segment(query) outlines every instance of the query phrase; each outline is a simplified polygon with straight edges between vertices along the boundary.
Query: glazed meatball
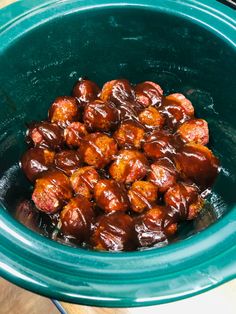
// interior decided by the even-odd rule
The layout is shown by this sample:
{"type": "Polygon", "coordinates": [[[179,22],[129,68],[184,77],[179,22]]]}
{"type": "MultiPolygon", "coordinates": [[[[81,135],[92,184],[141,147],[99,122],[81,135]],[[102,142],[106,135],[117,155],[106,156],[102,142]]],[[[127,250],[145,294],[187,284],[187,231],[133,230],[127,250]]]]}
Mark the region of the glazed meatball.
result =
{"type": "Polygon", "coordinates": [[[164,115],[166,119],[166,123],[169,128],[174,130],[180,126],[181,124],[190,119],[193,118],[194,114],[194,108],[191,103],[184,95],[175,93],[177,94],[172,94],[163,98],[162,105],[159,109],[160,112],[164,115]]]}
{"type": "Polygon", "coordinates": [[[141,152],[134,150],[121,150],[118,154],[115,161],[112,164],[109,169],[110,174],[116,181],[124,183],[131,183],[137,180],[143,179],[142,178],[146,175],[148,168],[148,162],[145,156],[141,152]]]}
{"type": "Polygon", "coordinates": [[[198,213],[201,209],[203,205],[202,197],[201,199],[197,188],[186,183],[177,183],[167,190],[164,196],[164,200],[166,205],[169,210],[169,214],[173,219],[177,221],[186,219],[190,220],[196,217],[198,213]]]}
{"type": "Polygon", "coordinates": [[[81,141],[88,133],[84,124],[79,122],[74,122],[65,128],[64,133],[64,139],[67,145],[68,146],[72,148],[77,148],[80,146],[81,142],[81,141]]]}
{"type": "Polygon", "coordinates": [[[145,126],[148,129],[160,129],[163,127],[165,120],[164,116],[154,107],[152,105],[141,112],[138,117],[141,124],[145,126]]]}
{"type": "Polygon", "coordinates": [[[117,152],[117,145],[114,139],[102,133],[97,132],[88,135],[84,138],[81,144],[80,149],[80,153],[83,160],[83,161],[89,165],[93,166],[96,168],[102,168],[108,164],[113,159],[117,152]]]}
{"type": "Polygon", "coordinates": [[[46,149],[40,148],[31,148],[25,152],[21,159],[20,164],[21,167],[24,173],[29,180],[33,182],[37,178],[45,171],[46,171],[51,167],[53,166],[54,158],[55,153],[46,149]]]}
{"type": "Polygon", "coordinates": [[[134,100],[134,92],[128,80],[122,79],[117,79],[119,80],[114,80],[106,82],[103,87],[101,92],[100,97],[103,101],[111,101],[116,104],[118,105],[123,102],[126,101],[130,101],[134,100]]]}
{"type": "Polygon", "coordinates": [[[161,131],[155,131],[150,134],[148,134],[145,138],[143,148],[146,154],[149,158],[155,159],[163,157],[170,157],[175,153],[175,149],[173,143],[173,136],[168,132],[163,130],[161,131]]]}
{"type": "Polygon", "coordinates": [[[168,213],[166,208],[162,206],[155,206],[142,215],[136,218],[135,227],[136,234],[138,239],[139,247],[162,246],[168,244],[168,237],[174,234],[177,230],[177,224],[172,219],[172,218],[168,216],[168,213]]]}
{"type": "Polygon", "coordinates": [[[211,150],[204,146],[199,144],[189,143],[184,146],[177,154],[175,158],[176,165],[179,170],[181,175],[183,179],[190,179],[195,183],[199,185],[199,187],[203,190],[207,188],[211,187],[217,175],[219,168],[219,164],[218,160],[214,155],[211,150]]]}
{"type": "Polygon", "coordinates": [[[88,167],[83,167],[76,170],[70,178],[71,185],[73,189],[76,194],[79,194],[89,199],[92,197],[93,191],[95,186],[99,180],[99,175],[96,170],[92,167],[90,166],[86,166],[88,167]]]}
{"type": "Polygon", "coordinates": [[[124,101],[118,105],[117,104],[117,108],[119,113],[119,118],[121,122],[125,121],[133,121],[140,122],[138,121],[138,117],[139,113],[143,110],[143,108],[138,102],[132,101],[124,101]]]}
{"type": "Polygon", "coordinates": [[[91,239],[91,243],[94,249],[100,250],[115,251],[129,251],[134,250],[137,246],[137,242],[134,227],[133,219],[128,215],[124,213],[120,212],[113,212],[106,215],[101,216],[96,225],[93,233],[91,239]]]}
{"type": "Polygon", "coordinates": [[[69,178],[60,171],[51,170],[42,174],[42,176],[38,179],[36,181],[34,189],[32,196],[32,199],[38,209],[48,214],[52,214],[60,210],[71,197],[72,199],[72,187],[71,189],[69,178]]]}
{"type": "Polygon", "coordinates": [[[189,205],[188,214],[187,220],[192,220],[196,218],[203,207],[205,202],[204,202],[203,198],[199,195],[198,194],[197,200],[189,205]]]}
{"type": "Polygon", "coordinates": [[[173,162],[168,158],[160,158],[154,163],[150,166],[151,170],[149,174],[147,179],[157,186],[159,191],[162,193],[166,192],[173,184],[175,184],[177,177],[177,170],[173,162]]]}
{"type": "Polygon", "coordinates": [[[113,102],[116,106],[119,113],[119,119],[120,121],[124,121],[137,120],[138,114],[143,110],[143,106],[135,100],[134,90],[133,89],[130,84],[127,80],[114,80],[104,84],[100,97],[103,101],[108,101],[113,102]]]}
{"type": "Polygon", "coordinates": [[[87,104],[86,103],[90,102],[96,99],[97,98],[100,91],[100,90],[96,83],[93,82],[89,80],[81,79],[75,84],[75,85],[73,89],[72,95],[76,98],[80,106],[83,107],[87,104]]]}
{"type": "Polygon", "coordinates": [[[125,211],[129,208],[129,203],[126,191],[124,187],[119,183],[114,180],[113,180],[103,179],[105,180],[100,180],[95,186],[94,190],[94,194],[96,202],[97,205],[106,212],[108,213],[114,211],[125,211]]]}
{"type": "Polygon", "coordinates": [[[95,218],[94,209],[93,211],[92,203],[84,197],[79,195],[70,200],[68,204],[64,207],[60,214],[61,226],[62,231],[65,235],[74,237],[80,244],[84,241],[89,239],[92,224],[95,218]]]}
{"type": "Polygon", "coordinates": [[[46,121],[41,121],[43,122],[37,122],[30,125],[27,131],[26,136],[26,141],[27,143],[35,146],[36,147],[49,148],[53,150],[55,150],[60,149],[63,144],[63,136],[61,128],[56,124],[51,123],[46,121]]]}
{"type": "Polygon", "coordinates": [[[174,93],[169,95],[164,98],[164,104],[171,104],[171,103],[179,105],[185,112],[188,116],[193,117],[194,115],[194,108],[190,100],[189,100],[182,94],[178,93],[174,93]]]}
{"type": "Polygon", "coordinates": [[[118,112],[118,111],[114,104],[102,101],[103,100],[95,100],[95,101],[88,103],[85,107],[83,118],[83,120],[85,124],[87,129],[91,131],[106,131],[113,130],[117,124],[119,119],[118,112]]]}
{"type": "Polygon", "coordinates": [[[130,147],[141,148],[141,145],[144,138],[145,132],[142,126],[132,121],[127,121],[129,122],[123,122],[113,135],[114,138],[117,142],[120,147],[130,147]]]}
{"type": "Polygon", "coordinates": [[[132,185],[128,193],[129,198],[132,210],[136,212],[140,213],[147,209],[149,209],[153,207],[153,203],[156,201],[157,197],[158,188],[153,183],[145,181],[137,181],[132,184],[132,185]]]}
{"type": "Polygon", "coordinates": [[[192,119],[185,122],[178,128],[177,133],[178,135],[184,143],[188,143],[193,142],[197,144],[199,144],[206,145],[209,141],[209,134],[208,125],[206,121],[202,119],[192,119]]]}
{"type": "Polygon", "coordinates": [[[74,97],[66,96],[62,96],[57,98],[51,106],[48,113],[49,119],[52,123],[55,123],[64,128],[72,122],[78,120],[79,116],[79,114],[77,102],[75,98],[74,97]]]}
{"type": "Polygon", "coordinates": [[[160,104],[163,93],[163,91],[161,87],[157,84],[153,82],[149,81],[145,81],[145,82],[137,84],[135,87],[135,91],[136,99],[143,107],[147,107],[151,105],[156,105],[160,104]]]}
{"type": "Polygon", "coordinates": [[[74,150],[64,150],[60,152],[55,154],[55,158],[54,161],[56,168],[62,171],[68,176],[72,175],[79,167],[81,163],[79,152],[74,150]]]}

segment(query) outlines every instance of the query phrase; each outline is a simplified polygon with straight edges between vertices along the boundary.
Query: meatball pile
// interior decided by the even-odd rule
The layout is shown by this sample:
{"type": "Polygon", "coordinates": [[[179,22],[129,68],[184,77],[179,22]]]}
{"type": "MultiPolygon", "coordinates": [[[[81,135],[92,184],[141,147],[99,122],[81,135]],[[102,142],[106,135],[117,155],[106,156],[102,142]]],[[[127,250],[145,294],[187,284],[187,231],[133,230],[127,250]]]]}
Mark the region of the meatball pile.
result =
{"type": "Polygon", "coordinates": [[[206,121],[195,117],[193,104],[183,95],[178,93],[164,96],[162,88],[158,84],[148,81],[134,85],[124,79],[113,80],[105,83],[101,90],[93,81],[81,79],[75,84],[71,96],[63,96],[56,98],[49,108],[47,120],[31,123],[27,131],[26,138],[29,148],[22,157],[20,162],[23,172],[34,185],[32,196],[35,212],[42,212],[50,217],[57,217],[57,227],[60,235],[79,245],[98,250],[119,251],[126,251],[166,245],[173,239],[181,222],[194,219],[203,206],[204,200],[201,195],[203,191],[211,187],[217,175],[219,166],[218,160],[207,146],[209,139],[208,125],[206,121]]]}

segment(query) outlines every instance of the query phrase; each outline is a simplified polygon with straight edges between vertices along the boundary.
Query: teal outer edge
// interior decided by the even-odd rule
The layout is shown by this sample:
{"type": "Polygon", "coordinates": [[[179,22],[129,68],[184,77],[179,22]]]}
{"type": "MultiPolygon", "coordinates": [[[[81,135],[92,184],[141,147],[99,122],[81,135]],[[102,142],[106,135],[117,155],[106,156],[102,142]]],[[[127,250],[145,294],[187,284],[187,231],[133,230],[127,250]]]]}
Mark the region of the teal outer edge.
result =
{"type": "MultiPolygon", "coordinates": [[[[96,306],[119,307],[145,306],[174,301],[191,296],[215,287],[236,277],[236,207],[216,223],[205,230],[183,241],[163,248],[140,252],[121,253],[95,252],[67,247],[38,235],[27,229],[16,221],[1,206],[0,211],[0,274],[5,278],[24,288],[55,299],[76,303],[96,306]]],[[[25,33],[31,28],[57,16],[79,10],[89,10],[96,6],[126,6],[143,7],[153,10],[163,11],[182,16],[209,29],[229,44],[236,47],[235,24],[235,11],[213,0],[197,1],[176,1],[170,0],[164,1],[152,0],[148,2],[143,0],[128,0],[124,3],[118,3],[114,1],[95,1],[89,0],[83,1],[30,1],[26,0],[16,2],[0,11],[0,38],[1,42],[0,53],[4,51],[11,42],[25,33]]]]}

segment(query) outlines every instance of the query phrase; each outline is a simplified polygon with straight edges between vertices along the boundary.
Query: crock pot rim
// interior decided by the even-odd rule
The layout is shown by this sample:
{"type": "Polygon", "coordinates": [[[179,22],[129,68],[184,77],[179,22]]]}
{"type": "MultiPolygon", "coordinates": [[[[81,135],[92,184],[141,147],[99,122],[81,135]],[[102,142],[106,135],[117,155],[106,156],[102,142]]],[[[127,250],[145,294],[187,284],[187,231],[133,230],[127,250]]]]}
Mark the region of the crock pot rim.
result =
{"type": "Polygon", "coordinates": [[[236,22],[234,10],[214,0],[206,0],[202,1],[192,0],[167,0],[163,1],[159,0],[150,0],[147,5],[143,0],[128,0],[124,2],[115,0],[106,1],[100,0],[77,0],[54,0],[46,1],[34,0],[32,1],[24,0],[25,4],[29,2],[30,9],[26,5],[24,9],[20,8],[21,1],[18,1],[4,8],[0,12],[0,20],[2,20],[2,26],[0,26],[0,36],[2,36],[2,45],[0,48],[0,53],[5,50],[10,42],[14,41],[17,37],[18,31],[16,27],[20,25],[21,35],[46,22],[51,19],[61,15],[61,7],[68,6],[66,15],[78,11],[119,7],[121,6],[142,9],[161,11],[190,19],[195,23],[199,24],[203,27],[207,27],[225,40],[226,40],[236,48],[236,42],[234,34],[236,26],[236,22]],[[29,25],[25,24],[25,32],[23,32],[24,24],[27,20],[42,15],[42,19],[36,22],[33,27],[29,27],[29,25]],[[201,12],[202,16],[207,16],[211,18],[211,23],[206,23],[195,16],[196,12],[201,12]],[[11,16],[11,12],[10,8],[13,6],[17,7],[14,11],[15,16],[9,21],[9,16],[11,16]],[[230,33],[230,37],[226,37],[220,30],[221,26],[230,33]],[[46,17],[48,13],[50,17],[51,12],[53,17],[47,18],[46,17]],[[214,27],[214,20],[219,24],[214,27]],[[182,8],[182,10],[177,10],[178,8],[182,8]],[[6,31],[7,36],[4,35],[6,31]]]}
{"type": "MultiPolygon", "coordinates": [[[[12,218],[9,215],[2,207],[1,211],[0,230],[1,247],[0,256],[0,273],[4,277],[18,284],[22,284],[26,288],[36,291],[47,296],[79,303],[100,306],[141,306],[173,301],[183,297],[190,296],[209,289],[226,281],[236,277],[236,234],[235,230],[236,206],[226,216],[205,230],[181,242],[162,248],[141,252],[119,253],[97,252],[89,251],[67,247],[42,237],[25,228],[12,218]],[[91,279],[88,275],[93,268],[96,274],[97,265],[95,261],[86,272],[86,267],[83,263],[91,263],[94,258],[110,266],[120,262],[129,262],[130,258],[135,259],[135,261],[143,271],[143,275],[140,279],[153,277],[156,281],[159,276],[160,280],[169,274],[156,274],[157,268],[151,269],[147,267],[149,262],[151,265],[157,257],[166,256],[173,257],[174,253],[178,258],[183,252],[190,253],[194,245],[197,245],[200,253],[201,245],[206,249],[201,252],[202,258],[207,249],[208,263],[214,263],[214,259],[221,256],[223,265],[228,255],[228,262],[226,269],[221,269],[223,276],[215,281],[209,280],[209,285],[201,286],[196,287],[196,282],[193,283],[193,289],[186,292],[160,298],[156,297],[140,301],[135,295],[131,295],[125,300],[118,297],[113,300],[105,297],[98,297],[84,294],[67,295],[62,291],[55,290],[54,296],[47,290],[50,285],[45,287],[45,283],[42,278],[38,278],[37,282],[29,281],[36,275],[28,273],[24,265],[18,265],[17,269],[11,268],[11,264],[3,263],[10,260],[3,254],[10,251],[13,256],[20,251],[27,256],[38,256],[45,253],[46,257],[42,256],[40,260],[50,264],[55,256],[49,254],[56,250],[61,254],[68,253],[68,255],[79,258],[81,270],[79,278],[83,278],[83,272],[88,281],[91,279]],[[206,242],[210,239],[214,239],[216,245],[211,253],[208,249],[209,247],[206,242]],[[24,241],[34,245],[26,249],[24,241]],[[226,239],[228,243],[225,247],[226,239]]],[[[11,26],[15,23],[23,25],[26,20],[33,18],[39,14],[45,13],[50,14],[50,11],[61,5],[67,6],[70,2],[81,9],[93,9],[93,4],[98,2],[103,3],[100,8],[105,5],[103,1],[94,1],[90,0],[81,2],[71,1],[49,1],[45,4],[38,6],[19,15],[14,21],[0,28],[0,35],[4,39],[6,33],[16,31],[11,26]],[[82,6],[86,3],[86,7],[82,6]],[[91,6],[87,5],[91,2],[91,6]]],[[[205,13],[203,14],[212,14],[216,18],[233,30],[234,25],[230,16],[233,16],[229,8],[223,7],[222,4],[214,2],[214,10],[211,6],[213,2],[212,0],[201,2],[192,0],[180,1],[166,0],[164,7],[171,3],[183,8],[184,6],[191,5],[205,13]],[[223,16],[226,20],[222,21],[223,16]],[[227,15],[223,14],[227,11],[227,15]]],[[[138,0],[134,1],[130,0],[125,3],[118,3],[115,1],[109,1],[106,6],[113,5],[111,6],[130,5],[136,7],[154,10],[157,9],[162,11],[160,2],[152,1],[147,5],[142,6],[143,0],[138,0]]],[[[107,280],[107,284],[115,285],[119,286],[115,272],[110,278],[105,269],[100,273],[107,280]]],[[[206,260],[195,260],[189,258],[189,270],[204,264],[206,260]]],[[[171,267],[172,271],[176,270],[177,279],[181,268],[171,267]]],[[[132,281],[136,280],[128,276],[124,268],[122,274],[128,277],[132,281]]],[[[7,48],[7,44],[0,47],[0,52],[7,48]]],[[[232,44],[231,38],[225,38],[223,35],[223,40],[230,42],[232,44]]],[[[4,9],[4,13],[11,8],[11,6],[4,9]]],[[[70,7],[69,13],[76,11],[70,7]]],[[[203,21],[195,20],[196,23],[203,23],[203,21]]],[[[36,3],[40,3],[40,1],[34,1],[32,7],[36,3]]],[[[214,26],[220,28],[220,23],[214,26]]],[[[13,4],[19,6],[20,2],[13,4]]],[[[218,36],[223,33],[217,32],[218,36]]],[[[135,273],[137,276],[138,266],[135,273]]],[[[53,17],[57,14],[55,10],[53,17]]],[[[173,13],[173,6],[170,11],[173,13]]],[[[13,40],[14,36],[9,36],[13,40]]],[[[30,31],[27,28],[25,32],[30,31]]],[[[63,266],[67,267],[68,263],[63,266]]],[[[121,282],[123,278],[119,278],[121,282]]],[[[215,31],[215,28],[210,29],[215,31]]]]}

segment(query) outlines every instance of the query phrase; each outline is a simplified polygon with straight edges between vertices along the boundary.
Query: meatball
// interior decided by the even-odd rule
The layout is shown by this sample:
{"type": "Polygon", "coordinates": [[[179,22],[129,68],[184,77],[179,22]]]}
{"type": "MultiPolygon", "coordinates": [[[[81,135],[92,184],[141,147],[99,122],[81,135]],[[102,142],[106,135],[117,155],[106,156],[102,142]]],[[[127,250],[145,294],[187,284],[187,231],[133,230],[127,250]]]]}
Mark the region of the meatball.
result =
{"type": "Polygon", "coordinates": [[[123,122],[113,135],[114,139],[117,141],[119,146],[122,147],[131,147],[140,148],[143,140],[144,138],[145,132],[142,126],[132,121],[127,121],[129,122],[123,122]]]}
{"type": "Polygon", "coordinates": [[[97,132],[85,136],[81,144],[80,148],[80,152],[81,156],[85,163],[86,163],[97,168],[102,168],[106,166],[113,159],[117,152],[117,145],[114,139],[104,134],[97,132]]]}
{"type": "Polygon", "coordinates": [[[118,112],[119,110],[119,115],[120,121],[129,121],[131,120],[139,122],[138,120],[138,116],[139,114],[143,109],[143,107],[138,103],[134,101],[124,101],[118,105],[117,106],[118,112]]]}
{"type": "Polygon", "coordinates": [[[172,94],[163,98],[162,106],[158,110],[165,116],[167,125],[169,128],[175,130],[180,125],[194,116],[194,108],[191,103],[184,95],[175,93],[177,94],[172,94]]]}
{"type": "Polygon", "coordinates": [[[175,149],[173,143],[173,136],[169,133],[167,131],[161,130],[163,131],[155,131],[150,134],[147,134],[145,138],[143,148],[146,154],[149,158],[155,159],[163,157],[170,157],[175,153],[175,149]]]}
{"type": "Polygon", "coordinates": [[[60,152],[56,154],[55,153],[55,157],[54,161],[56,168],[62,171],[68,176],[72,175],[79,167],[81,163],[80,158],[79,152],[74,150],[64,150],[60,152]]]}
{"type": "Polygon", "coordinates": [[[209,134],[208,125],[206,121],[202,119],[192,119],[185,122],[178,128],[177,133],[184,143],[195,142],[193,143],[205,145],[209,142],[209,134]]]}
{"type": "Polygon", "coordinates": [[[97,205],[106,212],[119,211],[125,211],[129,208],[129,203],[126,191],[124,187],[119,183],[113,180],[103,179],[105,180],[100,180],[95,186],[94,190],[94,194],[96,202],[97,205]]]}
{"type": "Polygon", "coordinates": [[[169,95],[164,98],[164,104],[171,104],[171,103],[179,105],[185,112],[188,116],[193,117],[194,115],[194,108],[190,100],[189,100],[182,94],[178,93],[174,93],[169,95]]]}
{"type": "Polygon", "coordinates": [[[163,193],[169,189],[173,184],[175,184],[177,177],[177,171],[173,162],[168,158],[160,158],[154,163],[150,166],[151,170],[149,174],[147,179],[157,186],[159,191],[163,193]]]}
{"type": "Polygon", "coordinates": [[[111,101],[117,105],[118,105],[125,101],[130,101],[134,100],[134,92],[128,80],[122,79],[117,79],[119,80],[114,80],[106,82],[103,87],[101,92],[100,97],[103,101],[111,101]]]}
{"type": "Polygon", "coordinates": [[[79,119],[79,114],[77,102],[75,98],[74,97],[66,96],[62,96],[57,98],[51,106],[48,113],[49,119],[52,122],[57,124],[61,127],[65,127],[71,123],[79,119]]]}
{"type": "Polygon", "coordinates": [[[168,244],[168,238],[172,235],[177,231],[177,224],[173,221],[171,217],[168,216],[168,212],[166,208],[162,206],[155,206],[142,215],[137,217],[135,223],[135,229],[137,236],[138,242],[140,247],[161,246],[168,244]]]}
{"type": "Polygon", "coordinates": [[[149,81],[145,81],[145,82],[137,84],[135,87],[135,91],[136,99],[143,107],[147,107],[151,105],[156,105],[160,103],[162,98],[163,92],[162,88],[157,84],[153,82],[149,81]]]}
{"type": "Polygon", "coordinates": [[[79,122],[74,122],[65,128],[64,133],[64,138],[67,145],[72,148],[77,148],[80,146],[81,142],[81,141],[88,133],[86,129],[84,124],[79,122]]]}
{"type": "Polygon", "coordinates": [[[76,194],[79,194],[89,199],[92,197],[92,194],[95,186],[99,180],[99,175],[96,170],[92,167],[90,166],[86,166],[88,167],[83,167],[76,170],[70,178],[71,185],[73,189],[76,194]]]}
{"type": "Polygon", "coordinates": [[[72,94],[77,100],[80,106],[84,107],[86,104],[87,103],[96,99],[97,98],[100,91],[100,90],[96,83],[92,82],[93,81],[82,79],[80,79],[75,85],[73,89],[72,94]]]}
{"type": "Polygon", "coordinates": [[[92,224],[95,218],[94,209],[93,211],[92,203],[84,197],[79,195],[70,200],[68,204],[64,207],[60,214],[61,226],[62,231],[65,235],[74,237],[80,244],[84,241],[89,239],[92,224]]]}
{"type": "Polygon", "coordinates": [[[137,120],[137,117],[139,113],[143,110],[143,106],[136,101],[135,101],[134,97],[134,93],[133,89],[130,84],[127,80],[114,80],[108,82],[104,84],[100,97],[103,101],[109,101],[115,104],[117,108],[119,113],[119,117],[120,121],[135,120],[137,120]]]}
{"type": "Polygon", "coordinates": [[[124,183],[131,183],[137,180],[142,179],[146,175],[148,167],[148,162],[145,156],[141,152],[134,150],[121,150],[118,154],[115,161],[112,164],[109,169],[109,172],[112,177],[117,181],[124,183]]]}
{"type": "Polygon", "coordinates": [[[190,185],[186,183],[181,183],[181,182],[174,185],[166,192],[164,196],[164,200],[166,205],[169,210],[169,214],[173,219],[177,221],[186,219],[190,220],[196,217],[198,213],[201,209],[203,205],[203,201],[199,194],[197,187],[190,185]]]}
{"type": "Polygon", "coordinates": [[[83,120],[85,124],[87,129],[91,131],[108,131],[114,129],[114,128],[117,124],[119,119],[118,112],[118,111],[114,104],[102,101],[103,100],[95,100],[95,101],[88,103],[85,107],[83,118],[83,120]]]}
{"type": "Polygon", "coordinates": [[[134,227],[133,219],[128,215],[124,213],[120,212],[113,212],[106,215],[101,216],[98,221],[91,237],[91,243],[94,249],[100,250],[115,251],[129,251],[134,250],[137,246],[137,242],[134,227]]]}
{"type": "Polygon", "coordinates": [[[149,209],[153,207],[153,203],[156,201],[157,197],[158,188],[153,183],[145,181],[137,181],[132,184],[132,185],[128,193],[129,198],[132,210],[140,213],[144,211],[145,209],[149,209]]]}
{"type": "Polygon", "coordinates": [[[25,152],[21,159],[20,164],[21,167],[24,173],[28,179],[32,182],[42,174],[42,172],[46,171],[51,167],[53,166],[54,158],[55,153],[46,149],[40,148],[31,148],[25,152]]]}
{"type": "Polygon", "coordinates": [[[46,121],[41,121],[43,122],[32,123],[29,127],[26,134],[26,142],[37,147],[48,148],[55,150],[60,149],[63,144],[63,136],[61,128],[56,124],[51,123],[46,121]]]}
{"type": "Polygon", "coordinates": [[[207,188],[211,187],[217,175],[219,168],[219,161],[214,155],[211,150],[210,150],[205,146],[198,144],[190,143],[183,146],[178,152],[175,158],[176,165],[180,172],[182,178],[191,180],[195,183],[199,185],[199,187],[203,190],[207,188]]]}
{"type": "Polygon", "coordinates": [[[34,189],[32,196],[32,199],[38,209],[48,214],[52,214],[60,210],[71,197],[72,199],[72,187],[71,189],[69,178],[60,171],[51,170],[51,171],[46,172],[38,179],[36,181],[34,189]]]}
{"type": "Polygon", "coordinates": [[[203,207],[205,202],[204,202],[203,198],[199,195],[198,194],[197,200],[189,205],[188,214],[187,220],[192,220],[196,218],[203,207]]]}
{"type": "Polygon", "coordinates": [[[156,107],[151,106],[149,107],[148,107],[140,113],[138,117],[141,124],[142,124],[148,129],[160,129],[163,127],[165,120],[164,116],[155,108],[156,107]]]}

